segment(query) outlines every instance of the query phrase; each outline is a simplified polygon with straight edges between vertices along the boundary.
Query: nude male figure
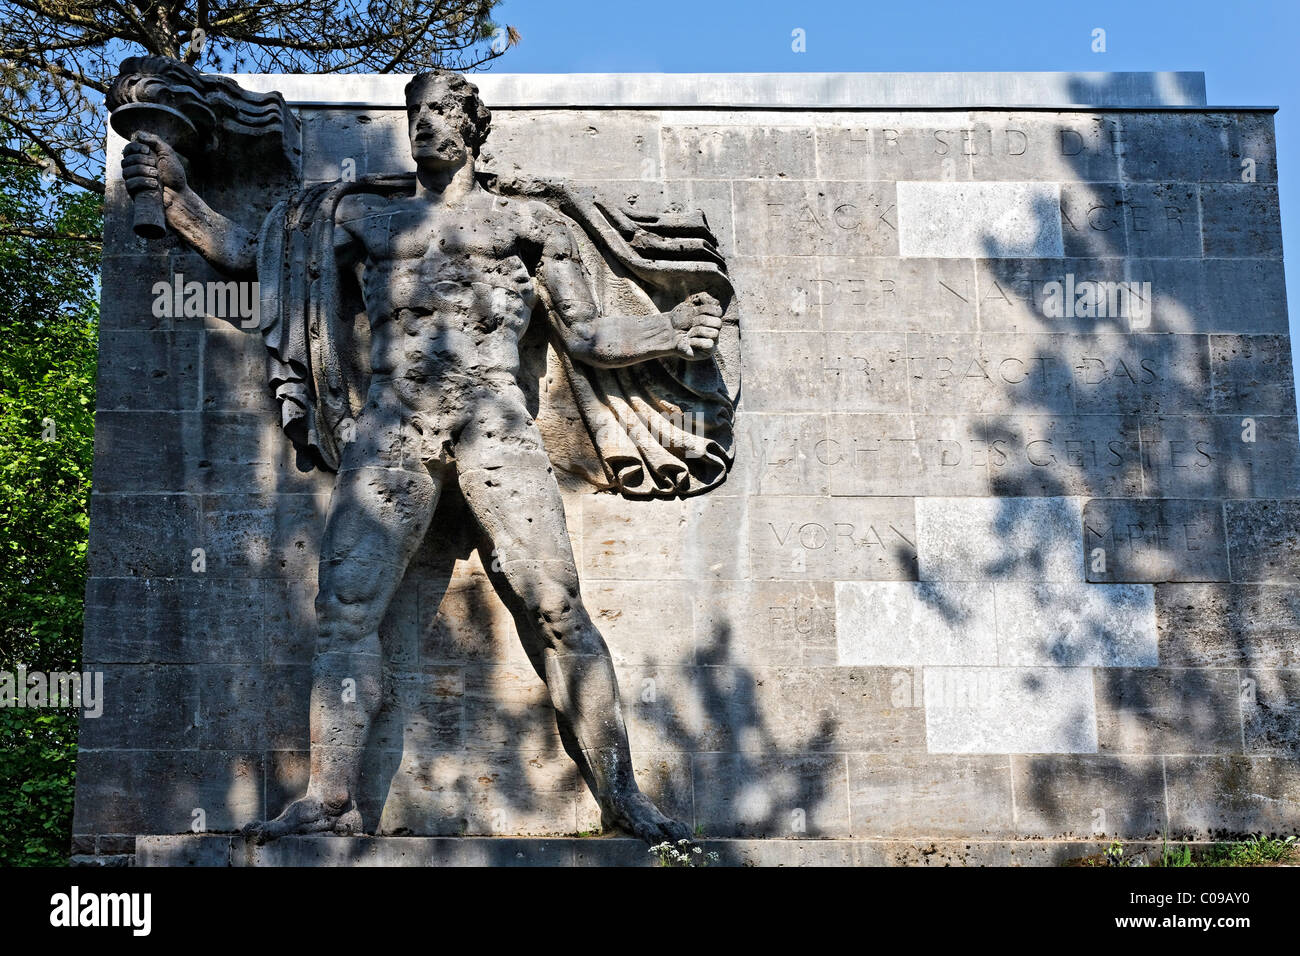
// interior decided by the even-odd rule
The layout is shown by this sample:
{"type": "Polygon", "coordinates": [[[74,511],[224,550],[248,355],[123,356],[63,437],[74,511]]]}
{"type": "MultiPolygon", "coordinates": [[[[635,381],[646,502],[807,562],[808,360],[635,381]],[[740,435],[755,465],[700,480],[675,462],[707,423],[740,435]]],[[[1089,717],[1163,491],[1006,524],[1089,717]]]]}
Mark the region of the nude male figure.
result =
{"type": "MultiPolygon", "coordinates": [[[[576,361],[613,368],[669,355],[699,360],[710,355],[722,325],[720,302],[703,292],[669,312],[645,316],[601,316],[583,276],[570,224],[546,203],[494,195],[475,181],[475,160],[491,120],[473,85],[456,73],[418,75],[407,87],[408,131],[417,171],[415,196],[394,200],[366,194],[345,196],[336,215],[336,252],[340,267],[358,270],[371,329],[371,384],[351,442],[344,445],[321,546],[310,720],[310,781],[305,795],[276,818],[246,828],[257,842],[293,833],[358,833],[362,821],[355,801],[361,758],[372,719],[382,703],[380,624],[410,560],[424,538],[443,489],[455,482],[498,559],[507,599],[522,610],[520,638],[551,693],[561,737],[600,805],[604,822],[652,843],[690,838],[689,830],[657,809],[635,783],[616,679],[607,647],[584,607],[556,479],[519,384],[519,345],[539,298],[550,304],[563,345],[576,361]],[[344,703],[339,689],[347,677],[355,681],[357,702],[344,703]]],[[[129,194],[161,186],[169,225],[216,268],[234,278],[255,278],[257,237],[207,206],[189,186],[177,155],[157,137],[143,135],[124,150],[123,169],[129,194]]]]}

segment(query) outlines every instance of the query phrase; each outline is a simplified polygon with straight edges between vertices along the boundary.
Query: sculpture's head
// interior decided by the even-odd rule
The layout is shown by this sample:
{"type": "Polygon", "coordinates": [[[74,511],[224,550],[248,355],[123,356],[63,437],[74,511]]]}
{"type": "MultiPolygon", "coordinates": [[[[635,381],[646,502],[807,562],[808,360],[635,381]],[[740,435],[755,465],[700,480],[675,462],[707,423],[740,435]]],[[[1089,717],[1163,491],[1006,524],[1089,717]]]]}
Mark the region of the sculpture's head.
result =
{"type": "Polygon", "coordinates": [[[462,165],[469,154],[477,156],[490,128],[491,114],[480,98],[477,87],[460,74],[452,71],[440,70],[415,75],[405,88],[411,153],[418,167],[445,167],[462,165]]]}

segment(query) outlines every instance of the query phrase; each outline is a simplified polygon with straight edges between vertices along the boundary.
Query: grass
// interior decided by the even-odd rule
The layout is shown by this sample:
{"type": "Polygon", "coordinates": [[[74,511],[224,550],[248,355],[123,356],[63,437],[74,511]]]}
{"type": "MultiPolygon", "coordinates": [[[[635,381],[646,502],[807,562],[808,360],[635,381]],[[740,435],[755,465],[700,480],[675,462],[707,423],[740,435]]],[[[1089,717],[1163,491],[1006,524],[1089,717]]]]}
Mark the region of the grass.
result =
{"type": "Polygon", "coordinates": [[[1068,865],[1091,867],[1125,866],[1182,867],[1251,867],[1281,865],[1300,865],[1300,844],[1295,836],[1276,838],[1256,835],[1244,840],[1219,842],[1205,847],[1163,842],[1159,854],[1149,859],[1143,854],[1128,856],[1122,843],[1116,840],[1102,853],[1072,861],[1068,865]]]}

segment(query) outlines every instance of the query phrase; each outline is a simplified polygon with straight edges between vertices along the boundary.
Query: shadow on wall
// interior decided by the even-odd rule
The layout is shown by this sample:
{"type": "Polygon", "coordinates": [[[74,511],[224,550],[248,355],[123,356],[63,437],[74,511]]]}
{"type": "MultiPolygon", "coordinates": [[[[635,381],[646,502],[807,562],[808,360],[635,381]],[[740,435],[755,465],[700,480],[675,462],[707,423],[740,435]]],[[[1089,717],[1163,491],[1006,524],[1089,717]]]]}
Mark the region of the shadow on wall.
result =
{"type": "MultiPolygon", "coordinates": [[[[1245,185],[1236,177],[1243,155],[1222,156],[1219,136],[1203,156],[1181,142],[1186,114],[1161,114],[1174,128],[1163,135],[1146,116],[1105,112],[1101,148],[1122,128],[1120,167],[1134,183],[1069,182],[1061,203],[1035,206],[1039,235],[1025,238],[1031,250],[1063,231],[1065,259],[1009,260],[1001,238],[986,241],[980,304],[1008,297],[1018,307],[996,318],[997,331],[1034,332],[1032,352],[1016,356],[1043,372],[1045,388],[1020,390],[1010,413],[984,416],[973,432],[990,451],[992,492],[1000,501],[992,527],[999,542],[1041,542],[1038,547],[989,558],[984,578],[1023,581],[1054,580],[1044,558],[1056,544],[1023,498],[1081,496],[1083,560],[1075,586],[1015,588],[1016,600],[998,603],[999,631],[1028,631],[1041,639],[1035,655],[1043,665],[1089,668],[1094,699],[1073,704],[1069,724],[1096,724],[1095,751],[1012,756],[1018,829],[1027,837],[1210,838],[1253,832],[1295,832],[1300,728],[1300,683],[1296,675],[1300,606],[1293,564],[1253,574],[1267,564],[1241,552],[1242,532],[1271,511],[1297,517],[1285,504],[1233,500],[1297,497],[1295,399],[1284,314],[1276,335],[1184,334],[1215,327],[1260,332],[1251,262],[1235,262],[1238,299],[1231,297],[1234,263],[1179,262],[1175,257],[1280,256],[1280,246],[1251,246],[1270,226],[1237,219],[1257,188],[1277,207],[1271,157],[1255,156],[1260,183],[1245,185]],[[1072,284],[1147,280],[1137,315],[1045,319],[1045,283],[1068,281],[1072,284]],[[1134,652],[1126,626],[1143,610],[1152,590],[1160,664],[1134,652]],[[1171,165],[1185,170],[1190,183],[1168,184],[1171,165]],[[1253,445],[1242,438],[1249,419],[1257,430],[1253,445]],[[1071,602],[1081,585],[1090,595],[1071,602]]],[[[1008,347],[985,323],[980,358],[991,369],[1008,347]]],[[[1061,181],[1091,179],[1089,150],[1079,151],[1061,181]]],[[[1274,520],[1282,536],[1260,542],[1273,552],[1297,531],[1274,520]]],[[[1102,88],[1081,80],[1074,101],[1085,102],[1102,88]]],[[[1192,121],[1231,125],[1231,120],[1198,114],[1192,121]]]]}

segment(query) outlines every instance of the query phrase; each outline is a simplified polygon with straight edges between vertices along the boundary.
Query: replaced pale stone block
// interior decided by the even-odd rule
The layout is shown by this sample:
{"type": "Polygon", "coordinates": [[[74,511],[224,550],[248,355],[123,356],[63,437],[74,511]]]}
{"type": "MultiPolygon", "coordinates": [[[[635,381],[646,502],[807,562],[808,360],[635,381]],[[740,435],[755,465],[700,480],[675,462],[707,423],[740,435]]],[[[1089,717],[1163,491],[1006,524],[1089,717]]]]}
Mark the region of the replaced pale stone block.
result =
{"type": "Polygon", "coordinates": [[[1060,196],[1057,184],[901,182],[897,183],[899,214],[899,245],[900,255],[972,258],[1064,256],[1060,214],[1060,196]]]}
{"type": "Polygon", "coordinates": [[[921,580],[982,581],[1082,581],[1083,557],[1080,530],[1082,526],[1081,502],[1072,498],[919,498],[916,502],[917,549],[921,580]]]}
{"type": "Polygon", "coordinates": [[[1114,667],[1118,666],[1155,667],[1159,662],[1152,586],[1137,584],[1102,585],[1077,583],[1061,584],[1031,584],[1001,583],[994,585],[997,614],[998,663],[1017,667],[1036,665],[1114,667]]]}
{"type": "Polygon", "coordinates": [[[1092,499],[1085,504],[1083,519],[1088,582],[1227,581],[1228,567],[1222,508],[1218,502],[1180,499],[1092,499]]]}
{"type": "Polygon", "coordinates": [[[980,583],[926,582],[837,582],[836,587],[836,632],[840,665],[878,665],[889,666],[998,664],[997,630],[993,604],[986,585],[980,583]]]}
{"type": "Polygon", "coordinates": [[[930,753],[1008,754],[1052,753],[1097,753],[1097,731],[1092,668],[1080,667],[927,667],[924,671],[927,747],[930,753]]]}

